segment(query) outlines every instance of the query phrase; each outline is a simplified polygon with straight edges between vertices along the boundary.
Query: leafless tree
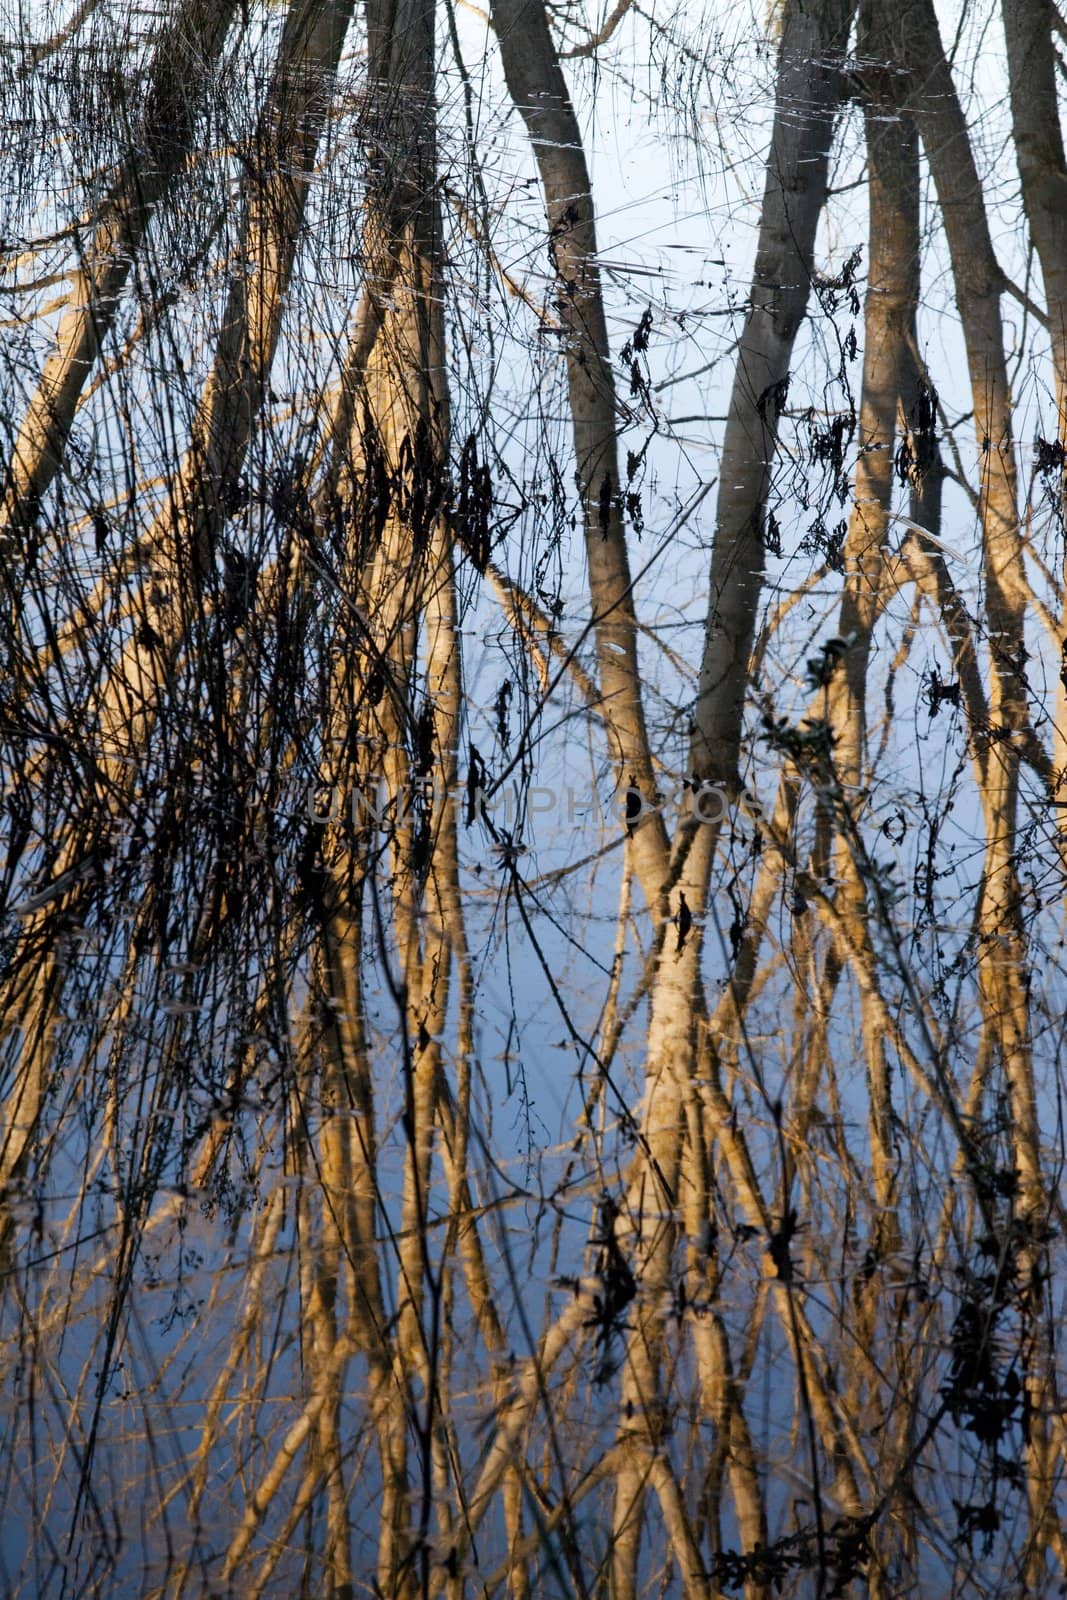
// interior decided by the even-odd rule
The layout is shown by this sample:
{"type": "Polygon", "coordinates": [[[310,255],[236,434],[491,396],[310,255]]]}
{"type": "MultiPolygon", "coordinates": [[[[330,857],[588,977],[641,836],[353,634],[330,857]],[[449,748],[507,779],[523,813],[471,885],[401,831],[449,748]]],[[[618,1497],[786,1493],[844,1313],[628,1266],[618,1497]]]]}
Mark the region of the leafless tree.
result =
{"type": "Polygon", "coordinates": [[[426,0],[293,0],[270,6],[187,0],[140,11],[92,0],[73,10],[4,13],[1,49],[7,141],[0,195],[4,870],[0,886],[0,1365],[5,1379],[2,1586],[11,1595],[640,1596],[1053,1595],[1067,1582],[1060,1355],[1066,717],[1064,157],[1059,101],[1067,23],[1042,0],[966,9],[954,33],[931,0],[784,0],[767,15],[491,0],[487,11],[426,0]],[[618,225],[610,156],[653,141],[700,278],[653,249],[658,186],[618,225]]]}

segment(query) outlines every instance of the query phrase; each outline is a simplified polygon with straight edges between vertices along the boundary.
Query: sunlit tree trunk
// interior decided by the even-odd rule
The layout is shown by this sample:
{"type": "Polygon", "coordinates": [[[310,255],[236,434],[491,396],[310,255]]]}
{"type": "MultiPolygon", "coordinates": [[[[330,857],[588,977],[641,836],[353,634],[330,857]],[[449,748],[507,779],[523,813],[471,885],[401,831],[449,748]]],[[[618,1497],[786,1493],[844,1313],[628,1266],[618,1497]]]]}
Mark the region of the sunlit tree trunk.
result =
{"type": "MultiPolygon", "coordinates": [[[[45,566],[10,564],[0,723],[3,756],[1,1367],[12,1417],[0,1511],[29,1491],[42,1535],[11,1591],[29,1593],[46,1566],[176,1600],[206,1591],[459,1600],[466,1594],[713,1597],[1048,1587],[1067,1554],[1056,1498],[1067,1458],[1052,1277],[1063,1265],[1053,1139],[1061,1024],[1056,829],[1045,826],[1066,757],[1041,710],[1036,618],[1060,649],[1038,539],[1020,526],[1006,330],[976,140],[955,91],[967,32],[949,66],[930,0],[786,0],[749,65],[773,95],[769,150],[730,177],[756,195],[754,279],[742,307],[668,273],[648,299],[657,340],[621,354],[652,427],[642,494],[660,526],[636,554],[638,472],[618,442],[635,421],[612,363],[627,263],[601,256],[583,118],[606,83],[636,93],[627,29],[705,139],[706,71],[731,103],[712,39],[620,0],[594,36],[574,8],[502,0],[475,21],[422,0],[299,0],[275,14],[181,1],[152,43],[139,130],[157,160],[101,175],[41,373],[3,369],[6,535],[45,566]],[[572,833],[574,818],[526,816],[521,839],[478,815],[479,772],[567,770],[578,749],[613,800],[685,779],[682,810],[572,833]],[[187,152],[233,182],[232,257],[202,244],[208,284],[153,301],[156,233],[199,179],[187,152]],[[859,430],[831,486],[849,513],[841,563],[786,546],[821,466],[783,416],[820,382],[835,424],[859,430]],[[689,378],[665,334],[676,326],[727,396],[717,484],[683,448],[662,395],[689,378]],[[128,483],[122,552],[69,519],[64,502],[83,411],[109,440],[95,483],[128,483]],[[135,282],[149,319],[184,339],[204,302],[218,306],[197,394],[114,335],[135,282]],[[175,449],[151,483],[131,410],[111,416],[102,385],[124,365],[175,449]],[[852,237],[866,192],[869,271],[863,321],[818,259],[852,237]],[[944,368],[919,295],[955,292],[970,397],[944,368]],[[983,542],[980,593],[955,573],[955,521],[970,499],[983,542]],[[230,122],[208,91],[231,40],[248,97],[230,122]],[[695,476],[717,505],[708,533],[678,507],[695,476]],[[145,1507],[143,1572],[126,1525],[133,1477],[145,1507]],[[878,866],[899,801],[901,881],[878,866]],[[220,577],[248,547],[243,611],[220,577]],[[476,539],[464,519],[473,461],[485,519],[476,539]],[[487,24],[483,78],[463,57],[479,19],[487,24]],[[540,420],[551,462],[517,460],[540,420]],[[559,358],[529,361],[530,327],[559,358]],[[551,510],[529,489],[551,469],[551,510]]],[[[1059,448],[1064,432],[1063,161],[1050,7],[1024,0],[1003,17],[1014,145],[1041,286],[1010,291],[1050,326],[1059,448]]],[[[18,228],[64,211],[43,178],[18,228]]]]}
{"type": "MultiPolygon", "coordinates": [[[[910,11],[903,48],[919,89],[915,110],[944,218],[970,373],[980,471],[979,509],[982,530],[990,661],[989,684],[990,729],[981,794],[986,828],[985,860],[979,914],[978,982],[988,1030],[996,1043],[1010,1100],[1021,1219],[1032,1239],[1022,1250],[1024,1270],[1039,1283],[1047,1201],[1044,1194],[1027,995],[1028,954],[1017,856],[1019,765],[1030,722],[1027,690],[1025,622],[1029,591],[1023,566],[1009,386],[999,300],[1003,281],[992,248],[983,197],[965,125],[945,59],[932,7],[923,2],[910,11]]],[[[1039,1358],[1028,1384],[1033,1416],[1027,1446],[1028,1489],[1034,1539],[1028,1566],[1030,1581],[1043,1584],[1051,1498],[1045,1363],[1039,1358]]],[[[1039,74],[1034,89],[1047,111],[1047,83],[1039,74]]],[[[1018,43],[1011,49],[1018,70],[1018,43]]],[[[1036,1328],[1044,1324],[1038,1308],[1036,1328]]]]}
{"type": "MultiPolygon", "coordinates": [[[[849,9],[830,3],[813,8],[787,7],[782,25],[775,115],[755,268],[724,440],[708,617],[690,753],[692,776],[737,790],[743,711],[763,567],[763,524],[779,415],[783,407],[792,348],[809,297],[816,230],[824,202],[829,153],[840,87],[831,59],[847,38],[849,9]]],[[[648,1457],[662,1448],[664,1318],[681,1220],[689,1221],[693,1249],[707,1249],[698,1170],[705,1157],[703,1132],[690,1086],[696,1074],[696,1031],[703,1006],[700,991],[701,926],[705,915],[719,823],[683,822],[675,843],[670,910],[678,919],[677,932],[663,943],[651,999],[640,1157],[626,1197],[639,1306],[623,1372],[621,1437],[628,1442],[627,1467],[619,1475],[614,1514],[613,1591],[618,1600],[632,1600],[636,1590],[648,1457]]],[[[759,1508],[741,1479],[743,1523],[758,1527],[759,1508]]]]}
{"type": "Polygon", "coordinates": [[[69,305],[59,325],[54,350],[46,362],[36,390],[25,411],[13,446],[4,494],[3,521],[28,537],[39,516],[41,501],[60,468],[79,401],[113,323],[116,310],[157,208],[190,154],[196,119],[202,111],[202,97],[238,9],[233,0],[184,0],[164,26],[155,50],[145,110],[127,130],[133,146],[99,208],[89,220],[90,235],[70,285],[69,305]]]}
{"type": "MultiPolygon", "coordinates": [[[[881,65],[889,43],[876,8],[860,6],[859,58],[870,62],[866,101],[869,215],[869,265],[864,320],[863,365],[851,514],[843,552],[845,573],[838,631],[844,648],[839,666],[831,667],[822,709],[815,694],[813,710],[827,714],[835,736],[833,759],[839,827],[835,858],[845,912],[853,920],[855,937],[862,940],[869,911],[864,862],[857,855],[857,829],[863,826],[869,771],[867,752],[867,681],[875,628],[884,612],[885,562],[895,475],[897,424],[919,291],[919,177],[917,140],[913,120],[896,91],[893,73],[881,65]]],[[[884,1038],[869,1003],[864,1001],[863,1025],[869,1100],[869,1131],[876,1212],[872,1220],[871,1251],[883,1261],[899,1249],[891,1080],[891,1042],[884,1038]]]]}
{"type": "MultiPolygon", "coordinates": [[[[600,283],[592,192],[579,128],[553,44],[543,0],[493,0],[492,13],[509,93],[527,128],[542,185],[549,228],[548,248],[556,292],[555,311],[563,330],[572,430],[587,562],[590,604],[596,639],[600,697],[618,791],[633,783],[650,799],[657,791],[648,742],[637,654],[636,622],[616,442],[620,419],[600,283]]],[[[631,843],[648,906],[661,915],[661,891],[666,869],[665,836],[657,817],[637,830],[631,843]]]]}
{"type": "MultiPolygon", "coordinates": [[[[245,188],[245,248],[259,270],[235,276],[225,309],[214,363],[194,419],[191,445],[176,484],[170,487],[170,504],[143,543],[151,572],[135,603],[136,631],[119,654],[97,703],[86,712],[85,723],[99,733],[107,774],[120,796],[128,791],[131,764],[143,753],[180,646],[204,613],[206,577],[213,564],[215,539],[226,514],[227,490],[236,483],[261,406],[278,338],[318,141],[352,8],[352,0],[326,6],[295,0],[283,27],[273,79],[260,125],[264,171],[245,188]]],[[[7,1177],[20,1171],[39,1116],[63,976],[51,955],[17,1000],[23,1039],[23,1061],[8,1101],[1,1159],[7,1177]]],[[[106,829],[91,815],[87,832],[75,826],[61,842],[54,872],[56,882],[99,870],[109,846],[106,829]]],[[[43,943],[53,939],[56,918],[71,902],[66,893],[56,895],[35,919],[43,943]]]]}

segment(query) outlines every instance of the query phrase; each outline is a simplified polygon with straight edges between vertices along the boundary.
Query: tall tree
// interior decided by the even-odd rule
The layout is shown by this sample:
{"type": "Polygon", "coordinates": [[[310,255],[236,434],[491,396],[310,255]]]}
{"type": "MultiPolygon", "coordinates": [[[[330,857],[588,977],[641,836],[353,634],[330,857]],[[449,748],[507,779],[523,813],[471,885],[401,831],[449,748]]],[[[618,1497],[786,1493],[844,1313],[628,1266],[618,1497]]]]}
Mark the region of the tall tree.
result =
{"type": "Polygon", "coordinates": [[[1006,106],[965,78],[967,43],[926,0],[785,0],[753,39],[730,39],[736,13],[617,5],[595,22],[538,0],[494,0],[485,15],[428,0],[291,0],[282,7],[178,1],[138,18],[103,1],[5,28],[9,150],[3,171],[3,681],[0,720],[5,856],[0,884],[0,1361],[6,1381],[3,1580],[10,1594],[488,1595],[847,1594],[1056,1592],[1067,1576],[1058,1323],[1061,1136],[1064,378],[1057,13],[1033,2],[981,17],[1004,43],[1006,106]],[[658,195],[619,210],[605,160],[646,137],[673,170],[677,226],[698,230],[705,278],[631,257],[658,195]],[[1015,149],[1018,202],[992,182],[991,127],[1015,149]],[[1038,437],[1028,481],[1017,440],[1038,437]]]}

